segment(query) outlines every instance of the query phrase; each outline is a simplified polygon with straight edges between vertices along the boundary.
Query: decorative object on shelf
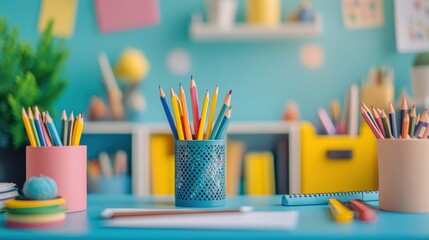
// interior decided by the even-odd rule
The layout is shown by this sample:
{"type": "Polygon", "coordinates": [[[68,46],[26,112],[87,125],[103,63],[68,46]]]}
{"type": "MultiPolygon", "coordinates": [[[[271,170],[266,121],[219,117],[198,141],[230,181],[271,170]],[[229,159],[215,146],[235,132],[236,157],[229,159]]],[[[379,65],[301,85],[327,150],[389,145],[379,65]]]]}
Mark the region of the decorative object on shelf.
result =
{"type": "Polygon", "coordinates": [[[310,2],[308,1],[302,1],[298,10],[294,11],[287,15],[286,20],[286,21],[293,22],[312,23],[315,21],[316,21],[316,15],[314,11],[311,6],[310,2]]]}
{"type": "Polygon", "coordinates": [[[123,103],[128,114],[128,117],[130,117],[134,114],[142,113],[146,107],[146,102],[143,95],[136,90],[139,85],[149,73],[150,67],[149,63],[143,52],[137,49],[133,48],[127,48],[122,54],[115,67],[115,71],[116,75],[121,82],[125,84],[125,90],[123,98],[123,103]]]}
{"type": "Polygon", "coordinates": [[[292,101],[290,101],[285,105],[285,109],[283,113],[282,120],[287,121],[298,121],[299,119],[299,108],[296,102],[292,101]]]}
{"type": "Polygon", "coordinates": [[[280,23],[281,8],[281,4],[280,0],[246,0],[246,17],[247,23],[254,25],[270,26],[272,27],[278,26],[280,23]]]}
{"type": "Polygon", "coordinates": [[[236,16],[237,6],[237,0],[206,0],[207,13],[208,19],[208,23],[209,23],[222,29],[231,27],[234,24],[236,16]]]}
{"type": "Polygon", "coordinates": [[[345,26],[349,29],[353,29],[373,27],[379,27],[383,25],[384,21],[383,0],[342,0],[342,5],[343,19],[345,26]]]}
{"type": "Polygon", "coordinates": [[[369,72],[366,78],[363,79],[361,85],[361,101],[368,103],[368,106],[384,106],[382,107],[387,113],[389,109],[386,103],[394,101],[394,70],[385,66],[380,67],[372,67],[369,72]]]}
{"type": "MultiPolygon", "coordinates": [[[[322,25],[321,16],[315,12],[307,1],[302,2],[300,8],[288,16],[286,21],[280,22],[281,15],[280,8],[281,2],[278,0],[248,0],[246,3],[246,21],[235,23],[230,21],[228,24],[222,23],[223,27],[218,24],[214,24],[210,21],[206,22],[203,21],[201,15],[197,13],[193,14],[190,26],[190,35],[193,40],[234,40],[275,39],[282,39],[302,37],[310,37],[319,35],[322,31],[322,25]]],[[[222,2],[228,0],[218,1],[213,0],[213,2],[222,2]]]]}
{"type": "Polygon", "coordinates": [[[396,47],[399,52],[410,52],[427,51],[429,48],[429,31],[427,30],[429,27],[429,19],[428,14],[429,2],[428,0],[414,1],[407,1],[395,0],[394,4],[396,43],[396,47]]]}
{"type": "Polygon", "coordinates": [[[90,120],[114,120],[135,119],[139,119],[146,107],[146,102],[142,93],[138,92],[137,88],[147,75],[150,67],[148,61],[143,53],[137,49],[129,48],[125,50],[115,66],[115,73],[112,69],[106,54],[101,52],[98,59],[107,93],[109,106],[107,112],[104,102],[99,98],[95,96],[90,99],[89,112],[90,120]],[[119,78],[121,84],[118,84],[115,75],[119,78]]]}
{"type": "Polygon", "coordinates": [[[411,83],[414,96],[417,103],[426,103],[429,99],[429,52],[423,52],[416,55],[411,72],[411,83]]]}
{"type": "Polygon", "coordinates": [[[39,175],[41,176],[35,176],[28,179],[24,184],[22,191],[26,198],[36,200],[43,200],[52,199],[56,197],[57,191],[57,185],[55,181],[51,178],[47,176],[39,175]]]}

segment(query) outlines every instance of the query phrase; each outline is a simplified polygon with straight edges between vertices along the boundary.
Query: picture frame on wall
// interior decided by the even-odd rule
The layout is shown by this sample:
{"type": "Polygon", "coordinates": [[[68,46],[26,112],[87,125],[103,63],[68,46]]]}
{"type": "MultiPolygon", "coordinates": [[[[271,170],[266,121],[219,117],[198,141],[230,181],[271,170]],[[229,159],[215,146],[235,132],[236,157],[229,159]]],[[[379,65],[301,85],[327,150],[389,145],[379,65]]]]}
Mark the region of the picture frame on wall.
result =
{"type": "Polygon", "coordinates": [[[406,53],[407,52],[429,51],[429,0],[395,0],[394,4],[395,24],[396,44],[398,52],[406,53]]]}

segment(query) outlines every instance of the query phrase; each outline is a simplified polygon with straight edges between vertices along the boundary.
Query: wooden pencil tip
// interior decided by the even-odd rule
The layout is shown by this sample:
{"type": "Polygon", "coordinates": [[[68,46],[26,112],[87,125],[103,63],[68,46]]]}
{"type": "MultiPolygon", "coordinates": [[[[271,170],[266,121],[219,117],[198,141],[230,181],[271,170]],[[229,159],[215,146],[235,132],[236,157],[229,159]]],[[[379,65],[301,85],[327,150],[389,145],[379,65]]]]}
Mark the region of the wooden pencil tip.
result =
{"type": "Polygon", "coordinates": [[[229,94],[232,94],[232,90],[231,91],[230,89],[229,94]]]}

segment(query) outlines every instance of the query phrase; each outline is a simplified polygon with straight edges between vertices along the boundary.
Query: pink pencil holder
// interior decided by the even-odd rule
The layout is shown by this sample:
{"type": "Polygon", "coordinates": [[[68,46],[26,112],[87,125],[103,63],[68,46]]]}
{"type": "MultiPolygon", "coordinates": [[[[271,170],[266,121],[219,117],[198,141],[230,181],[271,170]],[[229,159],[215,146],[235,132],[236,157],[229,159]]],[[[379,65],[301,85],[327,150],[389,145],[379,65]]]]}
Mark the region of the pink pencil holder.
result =
{"type": "Polygon", "coordinates": [[[68,213],[86,210],[87,194],[87,180],[86,176],[87,156],[87,146],[72,146],[36,147],[26,146],[26,179],[35,176],[43,175],[51,178],[57,182],[57,195],[65,198],[67,210],[68,213]]]}

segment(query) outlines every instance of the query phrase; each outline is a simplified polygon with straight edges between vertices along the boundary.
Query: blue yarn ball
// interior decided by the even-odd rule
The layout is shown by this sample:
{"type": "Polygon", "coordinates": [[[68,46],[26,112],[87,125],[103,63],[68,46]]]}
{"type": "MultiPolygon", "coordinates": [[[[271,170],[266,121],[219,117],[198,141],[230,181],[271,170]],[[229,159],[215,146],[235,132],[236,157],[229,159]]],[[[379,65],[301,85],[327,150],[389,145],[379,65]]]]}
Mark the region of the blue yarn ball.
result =
{"type": "Polygon", "coordinates": [[[38,177],[32,177],[25,182],[23,188],[23,193],[27,198],[37,200],[43,200],[52,199],[56,197],[57,191],[57,185],[55,181],[51,178],[46,176],[40,176],[38,177]]]}

